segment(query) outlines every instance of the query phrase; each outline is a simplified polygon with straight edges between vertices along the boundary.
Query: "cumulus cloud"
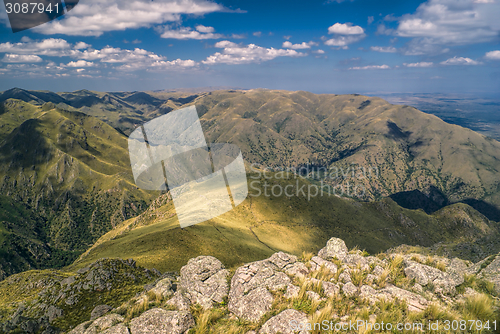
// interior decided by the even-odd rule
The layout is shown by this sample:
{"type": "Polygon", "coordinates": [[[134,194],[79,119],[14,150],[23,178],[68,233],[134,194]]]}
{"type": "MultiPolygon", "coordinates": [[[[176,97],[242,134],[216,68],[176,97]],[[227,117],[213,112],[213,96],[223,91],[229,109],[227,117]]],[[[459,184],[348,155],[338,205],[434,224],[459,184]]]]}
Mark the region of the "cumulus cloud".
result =
{"type": "Polygon", "coordinates": [[[253,35],[253,36],[257,37],[261,37],[262,33],[261,31],[256,31],[258,32],[254,32],[253,35]]]}
{"type": "Polygon", "coordinates": [[[445,61],[441,62],[442,65],[477,65],[481,64],[481,63],[470,58],[463,57],[459,57],[455,56],[455,57],[448,59],[445,61]]]}
{"type": "Polygon", "coordinates": [[[223,49],[222,52],[218,52],[206,58],[206,60],[202,61],[203,64],[217,64],[221,63],[230,64],[236,64],[257,63],[271,60],[278,57],[294,57],[305,56],[305,54],[289,49],[284,49],[266,48],[253,44],[245,45],[241,45],[225,40],[215,44],[215,47],[223,49]]]}
{"type": "Polygon", "coordinates": [[[407,67],[421,68],[432,67],[434,65],[433,62],[419,62],[415,63],[404,63],[403,65],[407,67]]]}
{"type": "Polygon", "coordinates": [[[364,30],[362,27],[358,26],[354,26],[350,23],[343,24],[339,23],[335,23],[335,24],[329,27],[328,29],[328,33],[331,34],[352,35],[357,35],[364,34],[364,30]]]}
{"type": "Polygon", "coordinates": [[[2,62],[7,63],[31,63],[42,62],[42,58],[36,55],[28,55],[10,54],[6,54],[2,60],[2,62]]]}
{"type": "Polygon", "coordinates": [[[312,41],[305,43],[307,42],[303,42],[299,44],[293,44],[289,41],[285,41],[282,45],[283,48],[296,49],[310,49],[312,45],[313,46],[314,46],[318,44],[312,41]]]}
{"type": "Polygon", "coordinates": [[[101,49],[94,49],[88,44],[81,42],[72,44],[62,39],[55,39],[51,38],[40,41],[36,41],[30,40],[26,42],[16,43],[0,43],[0,53],[6,53],[3,59],[4,62],[14,63],[39,62],[43,60],[39,55],[51,57],[66,57],[76,59],[75,61],[70,61],[67,65],[56,66],[54,62],[50,62],[44,67],[15,67],[11,66],[10,69],[19,70],[30,69],[42,74],[42,70],[58,71],[63,73],[65,69],[72,68],[95,67],[101,64],[109,69],[126,70],[137,70],[141,69],[150,70],[162,70],[183,69],[196,67],[198,63],[189,59],[185,60],[179,59],[173,60],[169,60],[165,57],[143,49],[138,48],[132,49],[124,49],[107,46],[101,49]]]}
{"type": "Polygon", "coordinates": [[[391,46],[385,47],[375,46],[373,46],[369,48],[373,51],[385,53],[393,53],[397,52],[397,50],[396,48],[391,46]]]}
{"type": "Polygon", "coordinates": [[[485,58],[493,60],[500,60],[500,50],[495,50],[497,51],[492,51],[488,52],[485,54],[485,58]]]}
{"type": "Polygon", "coordinates": [[[71,44],[66,41],[67,40],[50,38],[39,41],[33,41],[31,40],[27,42],[13,43],[8,42],[4,43],[0,43],[0,53],[30,54],[40,55],[55,56],[64,56],[69,54],[69,52],[72,48],[71,44]]]}
{"type": "Polygon", "coordinates": [[[342,23],[336,23],[328,28],[328,33],[336,36],[323,42],[325,45],[346,48],[348,45],[359,41],[366,37],[364,33],[364,29],[359,26],[354,26],[350,23],[340,24],[342,23]]]}
{"type": "Polygon", "coordinates": [[[313,53],[320,54],[325,54],[325,51],[321,49],[317,49],[319,50],[312,51],[313,53]]]}
{"type": "Polygon", "coordinates": [[[92,62],[88,62],[84,60],[79,60],[77,61],[73,61],[69,62],[66,66],[71,67],[90,67],[94,66],[94,63],[92,62]]]}
{"type": "Polygon", "coordinates": [[[456,1],[450,0],[429,0],[419,6],[414,14],[409,14],[401,17],[395,34],[402,37],[413,37],[406,54],[440,53],[445,48],[441,45],[451,46],[480,43],[493,41],[498,37],[500,30],[500,3],[491,1],[465,0],[456,1]]]}
{"type": "Polygon", "coordinates": [[[389,66],[384,64],[385,65],[371,65],[360,67],[352,67],[348,69],[350,70],[364,70],[381,69],[390,69],[390,67],[389,66]]]}
{"type": "Polygon", "coordinates": [[[44,34],[57,34],[91,36],[99,36],[108,31],[113,31],[149,27],[155,24],[163,24],[169,22],[180,22],[181,16],[185,14],[196,15],[202,15],[213,12],[222,11],[224,7],[214,2],[207,0],[129,0],[125,1],[117,0],[87,0],[81,2],[73,9],[59,20],[55,20],[34,28],[35,31],[44,34]]]}
{"type": "Polygon", "coordinates": [[[213,27],[209,27],[198,25],[194,31],[192,28],[186,27],[180,27],[182,28],[172,30],[170,27],[166,27],[158,29],[161,33],[161,38],[181,39],[185,40],[186,39],[194,39],[198,40],[209,39],[219,39],[225,37],[220,34],[214,34],[215,30],[213,27]]]}

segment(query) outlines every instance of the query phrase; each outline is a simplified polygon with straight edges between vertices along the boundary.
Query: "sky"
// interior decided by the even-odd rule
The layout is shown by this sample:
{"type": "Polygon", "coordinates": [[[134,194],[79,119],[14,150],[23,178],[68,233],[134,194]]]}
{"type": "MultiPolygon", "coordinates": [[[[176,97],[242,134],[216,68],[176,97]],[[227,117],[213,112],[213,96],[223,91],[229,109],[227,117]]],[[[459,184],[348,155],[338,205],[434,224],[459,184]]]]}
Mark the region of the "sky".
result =
{"type": "Polygon", "coordinates": [[[0,4],[0,91],[14,88],[59,91],[86,89],[101,91],[137,91],[203,87],[261,88],[310,91],[316,93],[363,93],[367,94],[410,93],[465,93],[500,97],[500,0],[430,0],[426,1],[400,0],[377,1],[373,0],[286,0],[254,1],[238,0],[80,0],[78,5],[66,14],[52,21],[31,29],[15,33],[11,31],[4,5],[0,4]]]}

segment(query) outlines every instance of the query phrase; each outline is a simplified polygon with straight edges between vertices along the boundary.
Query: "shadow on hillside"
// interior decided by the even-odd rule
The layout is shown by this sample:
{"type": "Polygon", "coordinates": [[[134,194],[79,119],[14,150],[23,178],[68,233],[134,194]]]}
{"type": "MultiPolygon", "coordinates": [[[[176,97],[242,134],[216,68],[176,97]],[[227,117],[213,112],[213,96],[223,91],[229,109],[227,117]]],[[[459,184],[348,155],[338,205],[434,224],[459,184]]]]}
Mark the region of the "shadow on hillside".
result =
{"type": "MultiPolygon", "coordinates": [[[[413,210],[421,209],[428,214],[432,214],[441,209],[453,203],[449,201],[446,195],[442,193],[437,187],[431,187],[428,194],[422,192],[418,190],[409,191],[396,193],[389,196],[389,197],[402,207],[413,210]]],[[[460,201],[459,203],[463,203],[468,205],[476,210],[492,221],[500,222],[500,209],[493,205],[481,200],[471,198],[460,201]]]]}

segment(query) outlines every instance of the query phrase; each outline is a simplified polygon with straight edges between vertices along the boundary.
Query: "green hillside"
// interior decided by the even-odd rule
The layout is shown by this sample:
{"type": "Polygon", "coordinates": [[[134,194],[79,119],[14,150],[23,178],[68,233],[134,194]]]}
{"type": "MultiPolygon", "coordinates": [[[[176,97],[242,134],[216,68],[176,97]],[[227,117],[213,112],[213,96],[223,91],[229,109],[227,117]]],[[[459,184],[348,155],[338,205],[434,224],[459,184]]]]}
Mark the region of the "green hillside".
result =
{"type": "Polygon", "coordinates": [[[124,220],[134,216],[143,211],[157,194],[143,192],[135,187],[131,173],[125,137],[104,122],[81,113],[57,110],[52,103],[36,106],[17,100],[7,100],[0,118],[0,186],[2,196],[2,212],[0,216],[0,250],[9,255],[0,259],[0,273],[12,274],[21,270],[66,265],[102,235],[124,220]]]}
{"type": "MultiPolygon", "coordinates": [[[[389,198],[370,203],[357,201],[325,194],[310,201],[301,196],[250,196],[234,210],[201,224],[181,229],[178,223],[173,205],[167,194],[158,198],[149,209],[137,217],[126,221],[105,235],[67,270],[75,270],[102,258],[133,258],[140,265],[162,271],[177,271],[189,259],[203,254],[218,257],[228,268],[247,262],[263,259],[280,250],[300,256],[304,252],[317,252],[332,234],[345,240],[349,247],[358,247],[374,254],[402,244],[416,245],[428,247],[441,243],[437,252],[442,254],[457,255],[476,261],[500,250],[500,245],[497,241],[500,230],[499,224],[491,221],[465,204],[455,204],[445,208],[430,216],[421,210],[409,210],[400,207],[389,198]]],[[[254,182],[250,193],[255,195],[264,190],[262,186],[265,181],[279,186],[295,185],[298,179],[300,186],[311,184],[290,174],[287,180],[277,177],[269,180],[257,178],[259,174],[250,174],[249,182],[254,182]]]]}

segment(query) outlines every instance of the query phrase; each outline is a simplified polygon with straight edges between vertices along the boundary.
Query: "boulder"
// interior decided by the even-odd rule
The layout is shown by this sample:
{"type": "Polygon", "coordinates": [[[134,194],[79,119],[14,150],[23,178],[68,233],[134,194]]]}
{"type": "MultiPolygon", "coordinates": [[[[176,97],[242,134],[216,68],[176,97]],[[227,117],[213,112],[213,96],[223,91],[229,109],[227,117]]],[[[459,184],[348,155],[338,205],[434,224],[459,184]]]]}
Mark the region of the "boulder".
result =
{"type": "Polygon", "coordinates": [[[293,309],[288,309],[283,311],[277,315],[269,319],[262,327],[259,332],[259,334],[294,334],[298,333],[303,334],[309,333],[305,330],[298,330],[302,328],[305,328],[308,321],[306,314],[293,309]]]}
{"type": "Polygon", "coordinates": [[[118,324],[123,322],[124,318],[121,316],[117,314],[108,314],[104,316],[97,319],[90,324],[85,332],[85,334],[96,334],[101,332],[118,324]]]}
{"type": "Polygon", "coordinates": [[[327,245],[319,251],[318,256],[326,260],[330,260],[334,258],[336,258],[340,260],[342,260],[346,257],[348,253],[348,249],[346,246],[344,241],[340,239],[336,238],[330,238],[332,239],[328,240],[327,245]]]}
{"type": "Polygon", "coordinates": [[[201,256],[189,260],[187,264],[181,268],[180,285],[181,291],[192,304],[199,304],[206,309],[213,307],[213,303],[222,303],[224,299],[228,294],[228,286],[227,277],[229,273],[218,259],[210,256],[201,256]]]}
{"type": "Polygon", "coordinates": [[[335,274],[338,270],[337,266],[332,262],[325,260],[320,257],[316,256],[315,256],[310,259],[311,270],[314,271],[318,270],[322,267],[324,267],[328,270],[333,274],[335,274]]]}
{"type": "Polygon", "coordinates": [[[149,291],[157,295],[157,296],[161,296],[162,298],[166,299],[170,297],[174,294],[172,280],[169,278],[165,278],[161,280],[151,289],[149,291]]]}
{"type": "Polygon", "coordinates": [[[322,286],[324,294],[328,297],[333,297],[339,294],[340,290],[340,287],[336,284],[329,282],[322,282],[322,286]]]}
{"type": "Polygon", "coordinates": [[[112,327],[108,329],[101,333],[102,334],[130,334],[130,332],[128,328],[123,324],[119,324],[117,325],[112,327]]]}
{"type": "Polygon", "coordinates": [[[439,292],[440,291],[448,293],[452,293],[456,287],[464,282],[463,272],[459,272],[453,271],[450,273],[444,272],[436,268],[425,265],[412,261],[407,261],[407,266],[404,270],[406,276],[411,279],[415,279],[415,282],[423,286],[425,286],[432,282],[439,292]]]}
{"type": "Polygon", "coordinates": [[[180,291],[176,291],[171,299],[167,301],[168,305],[176,307],[179,311],[189,311],[190,307],[190,302],[180,291]]]}
{"type": "Polygon", "coordinates": [[[130,323],[130,330],[131,334],[183,334],[195,325],[194,319],[190,313],[188,312],[167,311],[159,308],[155,308],[145,312],[140,316],[131,320],[130,323]]]}
{"type": "Polygon", "coordinates": [[[357,288],[352,282],[348,282],[342,286],[342,291],[347,297],[351,297],[357,294],[358,290],[357,288]]]}
{"type": "Polygon", "coordinates": [[[286,288],[291,282],[290,278],[280,270],[286,269],[288,265],[292,264],[293,258],[287,256],[285,261],[284,259],[285,255],[277,253],[280,255],[275,254],[270,259],[247,264],[237,269],[231,281],[231,288],[229,294],[229,310],[237,316],[243,319],[256,322],[267,312],[271,309],[273,297],[268,290],[275,291],[286,288]]]}

